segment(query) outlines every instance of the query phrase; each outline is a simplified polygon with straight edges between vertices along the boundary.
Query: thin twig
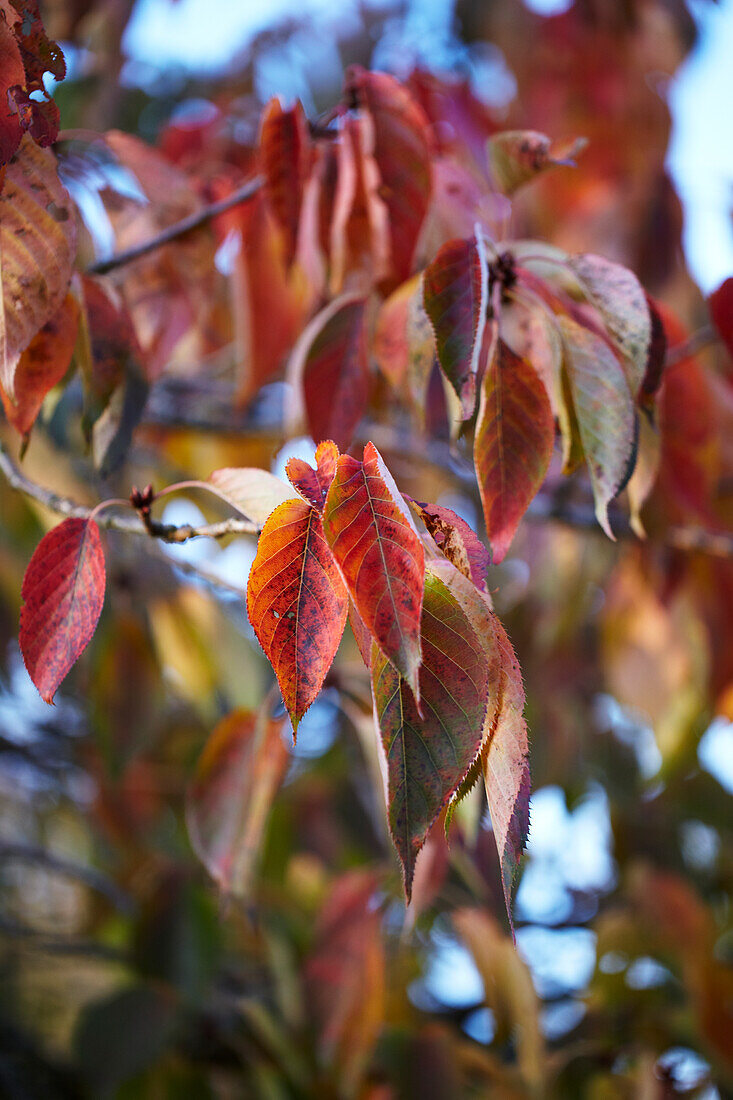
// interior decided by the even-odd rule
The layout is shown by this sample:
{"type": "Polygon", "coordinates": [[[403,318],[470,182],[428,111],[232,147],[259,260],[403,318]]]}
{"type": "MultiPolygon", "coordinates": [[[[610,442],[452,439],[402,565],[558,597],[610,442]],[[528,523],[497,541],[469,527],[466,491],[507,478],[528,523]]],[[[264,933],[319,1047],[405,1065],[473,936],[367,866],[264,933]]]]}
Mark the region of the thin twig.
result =
{"type": "Polygon", "coordinates": [[[183,219],[161,231],[158,235],[131,247],[106,259],[94,262],[87,269],[87,274],[104,274],[130,263],[206,224],[214,218],[234,207],[251,200],[261,187],[263,183],[262,177],[256,176],[226,198],[205,206],[183,219]]]}
{"type": "Polygon", "coordinates": [[[16,842],[0,843],[0,862],[11,861],[20,861],[37,865],[47,871],[77,880],[106,897],[120,912],[131,913],[134,909],[133,899],[107,877],[95,869],[51,852],[40,846],[16,842]]]}
{"type": "Polygon", "coordinates": [[[702,350],[719,342],[720,338],[718,331],[712,324],[706,324],[694,332],[683,342],[668,349],[665,360],[665,370],[702,350]]]}

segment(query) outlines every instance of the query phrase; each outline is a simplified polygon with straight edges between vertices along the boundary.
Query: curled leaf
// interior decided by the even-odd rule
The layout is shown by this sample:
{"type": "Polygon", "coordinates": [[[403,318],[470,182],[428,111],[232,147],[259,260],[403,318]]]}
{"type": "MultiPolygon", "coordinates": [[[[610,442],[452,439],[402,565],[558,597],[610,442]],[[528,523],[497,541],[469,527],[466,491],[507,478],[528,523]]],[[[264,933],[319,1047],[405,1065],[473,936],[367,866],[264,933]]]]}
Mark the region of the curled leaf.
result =
{"type": "Polygon", "coordinates": [[[302,499],[292,499],[278,506],[266,522],[260,535],[257,554],[249,575],[247,594],[247,606],[250,622],[265,653],[274,669],[295,734],[300,720],[319,692],[333,660],[345,626],[348,604],[346,589],[325,540],[319,513],[302,499]]]}
{"type": "Polygon", "coordinates": [[[69,518],[47,533],[36,548],[25,574],[22,587],[23,606],[21,610],[19,642],[28,673],[45,701],[51,704],[57,688],[86,647],[94,633],[103,606],[105,587],[105,565],[99,529],[93,519],[69,518]]]}
{"type": "Polygon", "coordinates": [[[469,524],[450,508],[444,506],[415,501],[411,501],[442,554],[479,589],[487,591],[486,573],[490,562],[490,554],[469,524]]]}
{"type": "Polygon", "coordinates": [[[585,147],[586,141],[583,137],[557,144],[544,134],[533,131],[507,131],[493,135],[488,142],[488,160],[494,183],[501,192],[509,196],[520,187],[542,172],[554,166],[574,166],[576,157],[585,147]]]}

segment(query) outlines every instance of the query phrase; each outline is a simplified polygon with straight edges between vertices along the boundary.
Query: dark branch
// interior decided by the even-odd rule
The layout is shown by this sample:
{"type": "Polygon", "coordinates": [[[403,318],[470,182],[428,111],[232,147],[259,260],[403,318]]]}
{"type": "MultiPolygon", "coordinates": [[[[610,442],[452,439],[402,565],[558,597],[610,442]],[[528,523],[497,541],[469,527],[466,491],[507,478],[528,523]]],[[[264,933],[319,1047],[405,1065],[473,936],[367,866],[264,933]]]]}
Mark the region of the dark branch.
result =
{"type": "Polygon", "coordinates": [[[232,208],[251,200],[261,187],[263,182],[261,177],[256,176],[226,198],[203,207],[187,217],[163,230],[160,234],[111,257],[91,264],[87,269],[88,274],[104,274],[130,263],[206,224],[214,218],[232,208]]]}

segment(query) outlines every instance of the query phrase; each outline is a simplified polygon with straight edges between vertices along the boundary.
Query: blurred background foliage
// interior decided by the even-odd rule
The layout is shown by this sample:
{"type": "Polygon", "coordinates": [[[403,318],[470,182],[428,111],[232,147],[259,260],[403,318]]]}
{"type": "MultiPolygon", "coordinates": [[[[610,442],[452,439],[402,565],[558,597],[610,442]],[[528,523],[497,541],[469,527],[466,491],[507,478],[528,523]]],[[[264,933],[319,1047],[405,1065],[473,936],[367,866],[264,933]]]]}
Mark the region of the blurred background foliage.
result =
{"type": "MultiPolygon", "coordinates": [[[[1,483],[0,502],[0,1096],[15,1100],[64,1098],[391,1098],[526,1097],[651,1098],[733,1096],[732,591],[730,563],[651,545],[612,544],[597,533],[546,522],[525,523],[506,561],[490,571],[490,587],[524,669],[532,744],[532,829],[516,899],[517,951],[507,934],[495,851],[480,791],[461,804],[448,849],[436,831],[419,865],[415,902],[406,916],[397,866],[386,832],[359,655],[347,637],[324,693],[302,722],[296,749],[285,721],[258,718],[271,678],[237,594],[186,575],[186,561],[241,589],[254,554],[254,540],[163,549],[110,533],[108,596],[97,636],[49,709],[29,685],[16,645],[23,568],[52,518],[1,483]],[[224,898],[192,850],[192,838],[224,880],[236,876],[245,899],[224,898]],[[232,871],[224,828],[240,829],[243,816],[251,844],[232,871]],[[217,743],[200,755],[217,722],[217,743]]],[[[147,179],[156,203],[130,212],[129,180],[115,180],[74,151],[88,130],[120,130],[152,142],[210,198],[218,197],[211,148],[239,169],[250,165],[261,106],[270,95],[299,96],[312,120],[338,100],[346,66],[355,63],[396,72],[451,133],[451,102],[468,147],[481,151],[488,132],[515,127],[590,139],[577,171],[552,173],[518,196],[511,231],[624,262],[689,331],[707,322],[705,302],[684,258],[682,207],[667,165],[675,74],[699,48],[697,24],[723,17],[713,5],[667,0],[577,0],[549,14],[514,0],[313,5],[268,15],[246,0],[237,6],[142,0],[47,0],[43,18],[66,52],[70,76],[54,90],[65,130],[61,170],[87,220],[82,257],[123,245],[134,219],[187,214],[189,195],[166,176],[147,179]]],[[[166,295],[155,298],[156,266],[145,270],[136,321],[166,368],[164,387],[154,387],[125,467],[104,481],[105,492],[126,495],[130,485],[206,476],[213,467],[256,465],[282,472],[283,456],[308,451],[309,441],[286,439],[277,384],[269,386],[222,430],[208,430],[227,397],[230,315],[221,305],[228,260],[197,238],[166,258],[166,295]],[[173,268],[180,294],[167,297],[173,268]]],[[[24,462],[30,478],[91,504],[94,494],[78,436],[81,389],[73,384],[47,407],[24,462]]],[[[371,427],[399,485],[417,499],[445,502],[480,530],[480,505],[463,467],[401,445],[387,421],[371,427]]],[[[709,376],[702,419],[732,404],[726,351],[712,346],[698,356],[709,376]]],[[[164,512],[170,523],[211,517],[208,503],[178,498],[164,512]]],[[[716,115],[721,143],[730,145],[730,101],[697,105],[716,115]]],[[[668,492],[683,521],[701,519],[679,495],[679,478],[668,492]]],[[[694,270],[704,292],[731,271],[694,270]]],[[[700,390],[694,379],[676,398],[683,406],[700,390]]],[[[682,441],[678,464],[693,462],[682,441]]]]}

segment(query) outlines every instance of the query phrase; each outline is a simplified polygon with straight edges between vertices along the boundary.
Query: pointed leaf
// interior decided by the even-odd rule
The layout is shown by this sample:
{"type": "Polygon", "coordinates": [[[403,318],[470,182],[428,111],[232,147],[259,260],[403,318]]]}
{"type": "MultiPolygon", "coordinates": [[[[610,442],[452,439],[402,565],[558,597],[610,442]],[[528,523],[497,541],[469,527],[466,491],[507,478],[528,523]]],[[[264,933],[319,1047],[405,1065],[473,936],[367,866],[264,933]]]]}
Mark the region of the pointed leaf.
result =
{"type": "Polygon", "coordinates": [[[300,499],[292,499],[279,506],[267,520],[260,535],[257,554],[249,575],[247,594],[247,606],[250,622],[265,653],[273,667],[296,734],[300,720],[319,692],[333,660],[345,626],[348,604],[347,593],[324,537],[321,519],[317,511],[300,499]]]}
{"type": "Polygon", "coordinates": [[[556,145],[546,135],[533,131],[506,131],[492,136],[488,143],[488,155],[491,172],[496,187],[508,196],[543,171],[554,166],[575,166],[575,158],[583,149],[587,143],[584,137],[556,145]]]}
{"type": "Polygon", "coordinates": [[[286,468],[286,473],[292,485],[309,503],[322,512],[328,490],[335,475],[339,454],[339,450],[333,441],[327,440],[320,442],[315,452],[316,468],[311,467],[305,460],[294,458],[289,459],[286,468]]]}
{"type": "Polygon", "coordinates": [[[581,440],[590,474],[598,522],[609,537],[614,538],[609,524],[607,507],[625,480],[634,444],[635,422],[633,402],[623,369],[606,341],[568,317],[561,316],[556,319],[564,345],[565,368],[581,440]]]}
{"type": "Polygon", "coordinates": [[[499,338],[484,376],[474,442],[474,460],[487,530],[495,564],[502,561],[524,513],[544,480],[552,456],[554,441],[554,420],[547,392],[537,373],[526,360],[517,355],[499,338]]]}
{"type": "Polygon", "coordinates": [[[212,472],[208,479],[219,495],[242,514],[260,526],[264,525],[268,517],[279,505],[292,498],[292,492],[288,485],[267,471],[254,467],[225,467],[212,472]]]}
{"type": "Polygon", "coordinates": [[[265,194],[285,238],[285,261],[288,268],[292,263],[297,249],[299,222],[306,176],[308,172],[310,159],[310,139],[306,117],[299,101],[289,110],[284,110],[277,99],[272,98],[263,112],[259,138],[259,151],[263,169],[265,194]]]}
{"type": "Polygon", "coordinates": [[[479,234],[469,239],[451,241],[444,245],[424,273],[424,306],[435,331],[438,358],[442,369],[461,401],[464,419],[470,417],[475,406],[476,380],[488,303],[488,271],[483,238],[479,234]]]}
{"type": "Polygon", "coordinates": [[[347,449],[366,406],[369,389],[369,373],[365,324],[365,299],[346,300],[336,311],[329,314],[309,345],[303,364],[302,382],[310,434],[314,440],[333,439],[341,450],[347,449]]]}
{"type": "Polygon", "coordinates": [[[593,254],[581,254],[570,257],[570,266],[580,280],[591,302],[599,311],[607,329],[622,354],[630,390],[634,397],[638,394],[646,371],[652,336],[652,322],[645,292],[636,277],[629,269],[593,254]]]}
{"type": "Polygon", "coordinates": [[[26,134],[14,159],[7,167],[0,199],[0,383],[12,401],[15,395],[14,379],[20,355],[43,325],[59,311],[68,290],[76,244],[76,224],[70,197],[58,178],[55,159],[51,151],[38,148],[26,134]]]}
{"type": "Polygon", "coordinates": [[[359,613],[376,642],[405,678],[417,697],[418,693],[418,671],[421,659],[420,632],[424,570],[424,551],[406,507],[373,443],[365,446],[363,464],[343,453],[339,458],[336,474],[326,498],[323,521],[325,535],[359,613]]]}
{"type": "Polygon", "coordinates": [[[347,76],[346,95],[355,97],[359,106],[371,115],[374,131],[374,156],[380,175],[379,193],[388,210],[393,285],[403,281],[411,274],[414,254],[421,228],[428,209],[432,188],[431,169],[430,126],[423,109],[404,86],[391,76],[354,67],[347,76]]]}
{"type": "Polygon", "coordinates": [[[434,821],[455,793],[480,751],[484,721],[488,704],[488,669],[481,643],[461,605],[430,565],[425,573],[425,592],[421,631],[423,662],[419,673],[424,719],[419,716],[413,696],[396,668],[375,645],[372,650],[372,686],[376,717],[386,757],[388,780],[388,812],[390,831],[403,867],[406,896],[410,899],[416,858],[434,821]]]}
{"type": "Polygon", "coordinates": [[[93,519],[68,518],[47,533],[36,548],[26,571],[22,587],[23,606],[21,610],[19,642],[29,675],[46,702],[51,703],[58,687],[85,648],[93,635],[102,610],[105,588],[105,565],[99,529],[93,519]]]}
{"type": "Polygon", "coordinates": [[[455,801],[465,796],[482,773],[499,857],[507,915],[513,933],[511,905],[514,881],[528,835],[530,783],[528,734],[524,714],[525,697],[519,665],[502,623],[494,613],[488,595],[467,584],[464,577],[444,562],[432,566],[460,605],[483,649],[488,682],[488,701],[483,728],[480,754],[456,792],[455,801]]]}
{"type": "Polygon", "coordinates": [[[60,310],[39,331],[22,354],[16,371],[15,384],[15,402],[11,402],[0,386],[0,393],[7,418],[21,435],[26,436],[30,433],[46,396],[64,377],[69,367],[76,342],[79,313],[78,303],[72,294],[68,294],[60,310]]]}
{"type": "Polygon", "coordinates": [[[430,534],[445,557],[479,589],[487,591],[486,573],[491,560],[489,552],[468,523],[448,507],[411,500],[430,534]]]}
{"type": "Polygon", "coordinates": [[[193,848],[221,889],[238,897],[245,897],[248,893],[255,862],[261,847],[270,807],[287,769],[289,754],[282,735],[286,717],[272,719],[263,709],[260,714],[237,709],[221,720],[211,734],[200,758],[186,796],[186,820],[193,848]]]}

